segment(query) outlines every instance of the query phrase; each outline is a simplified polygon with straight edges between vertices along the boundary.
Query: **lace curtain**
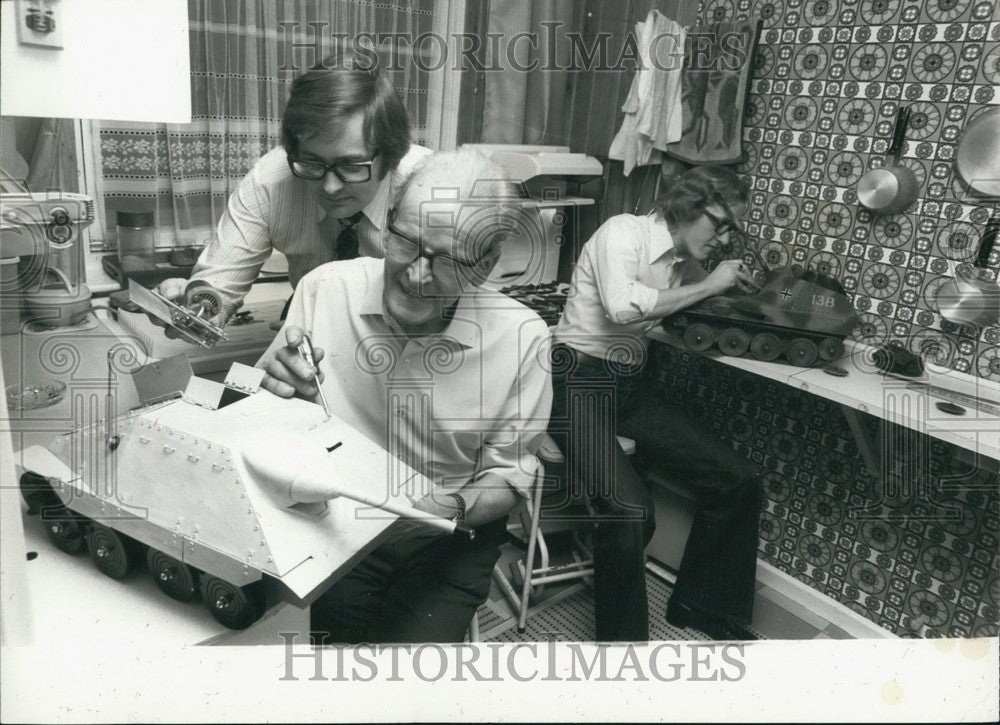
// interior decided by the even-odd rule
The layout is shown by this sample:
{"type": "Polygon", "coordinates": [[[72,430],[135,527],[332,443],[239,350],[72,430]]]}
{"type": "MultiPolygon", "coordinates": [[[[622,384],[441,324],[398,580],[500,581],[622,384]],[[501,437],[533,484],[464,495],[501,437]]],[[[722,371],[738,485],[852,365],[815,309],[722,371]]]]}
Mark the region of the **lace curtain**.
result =
{"type": "MultiPolygon", "coordinates": [[[[104,199],[107,246],[115,244],[115,211],[154,211],[158,246],[202,245],[210,237],[230,194],[259,157],[279,143],[280,122],[291,81],[313,63],[313,49],[302,47],[319,42],[323,55],[334,53],[333,33],[403,33],[411,39],[434,30],[435,0],[277,0],[189,0],[192,104],[191,124],[163,124],[101,121],[97,126],[96,139],[100,155],[98,188],[104,199]]],[[[409,43],[400,43],[400,69],[388,72],[404,99],[414,125],[414,142],[431,146],[437,132],[427,126],[431,74],[409,60],[409,43]]],[[[388,43],[377,47],[384,62],[388,60],[388,43]]]]}

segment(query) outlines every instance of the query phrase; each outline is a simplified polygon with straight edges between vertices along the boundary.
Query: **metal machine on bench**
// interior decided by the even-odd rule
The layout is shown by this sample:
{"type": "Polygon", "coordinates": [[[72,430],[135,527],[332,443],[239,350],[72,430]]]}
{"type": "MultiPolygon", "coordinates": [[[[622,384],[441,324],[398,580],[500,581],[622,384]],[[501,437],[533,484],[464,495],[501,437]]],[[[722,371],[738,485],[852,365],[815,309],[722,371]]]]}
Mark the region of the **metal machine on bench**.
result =
{"type": "Polygon", "coordinates": [[[172,330],[186,340],[209,349],[219,341],[228,339],[222,329],[209,320],[222,309],[223,302],[221,296],[205,282],[196,280],[188,283],[184,296],[185,306],[179,305],[152,289],[148,289],[133,281],[129,281],[126,311],[140,310],[158,319],[167,328],[172,330]]]}
{"type": "Polygon", "coordinates": [[[132,283],[129,288],[111,295],[111,304],[117,311],[116,321],[123,334],[135,338],[149,357],[165,359],[181,354],[187,357],[195,374],[221,381],[233,361],[253,366],[273,340],[285,302],[283,293],[279,298],[258,300],[242,305],[223,327],[213,324],[212,318],[221,303],[220,295],[204,282],[192,281],[187,288],[183,306],[164,298],[154,290],[149,290],[132,283]],[[165,328],[175,331],[170,339],[164,333],[165,328]]]}

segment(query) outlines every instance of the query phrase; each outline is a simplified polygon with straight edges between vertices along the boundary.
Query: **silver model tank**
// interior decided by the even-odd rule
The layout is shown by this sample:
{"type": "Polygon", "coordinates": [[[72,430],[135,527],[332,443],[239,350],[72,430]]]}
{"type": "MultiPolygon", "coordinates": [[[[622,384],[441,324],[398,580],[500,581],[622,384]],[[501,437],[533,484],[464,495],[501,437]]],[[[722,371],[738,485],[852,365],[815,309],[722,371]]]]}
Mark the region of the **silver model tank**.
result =
{"type": "Polygon", "coordinates": [[[212,615],[228,628],[245,628],[257,620],[271,603],[281,600],[305,607],[326,589],[335,576],[371,547],[396,516],[376,507],[405,512],[405,506],[394,506],[392,491],[426,486],[428,481],[336,417],[327,418],[320,406],[299,399],[282,399],[252,385],[242,388],[192,377],[184,395],[80,428],[59,437],[51,447],[32,446],[20,452],[21,491],[31,513],[40,513],[47,535],[59,549],[73,555],[88,550],[96,566],[106,575],[122,580],[144,562],[159,588],[179,601],[201,596],[212,615]],[[356,500],[373,504],[361,513],[356,500]]]}

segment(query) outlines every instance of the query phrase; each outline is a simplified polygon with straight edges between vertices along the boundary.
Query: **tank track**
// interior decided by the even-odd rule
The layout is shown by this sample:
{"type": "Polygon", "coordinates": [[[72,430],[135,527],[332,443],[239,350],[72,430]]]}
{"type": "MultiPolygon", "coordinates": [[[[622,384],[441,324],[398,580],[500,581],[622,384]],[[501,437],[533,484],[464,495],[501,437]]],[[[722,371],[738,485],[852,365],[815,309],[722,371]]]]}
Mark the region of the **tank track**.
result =
{"type": "Polygon", "coordinates": [[[764,361],[784,361],[800,367],[812,367],[826,364],[841,357],[844,352],[844,336],[804,330],[790,330],[786,327],[755,320],[730,320],[720,321],[717,316],[688,311],[683,316],[686,323],[683,333],[684,344],[692,351],[703,352],[716,348],[724,355],[737,357],[747,356],[764,361]]]}

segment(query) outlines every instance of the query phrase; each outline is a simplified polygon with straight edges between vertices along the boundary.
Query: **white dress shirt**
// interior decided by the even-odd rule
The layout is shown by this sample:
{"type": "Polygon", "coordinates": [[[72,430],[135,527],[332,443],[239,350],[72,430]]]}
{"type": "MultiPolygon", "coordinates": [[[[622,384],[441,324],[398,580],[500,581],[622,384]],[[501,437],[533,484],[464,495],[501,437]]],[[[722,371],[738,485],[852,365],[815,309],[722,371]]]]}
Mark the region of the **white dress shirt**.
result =
{"type": "MultiPolygon", "coordinates": [[[[231,303],[241,302],[274,248],[288,257],[289,282],[294,288],[305,274],[320,265],[336,259],[335,243],[342,226],[335,220],[325,220],[326,212],[319,204],[320,182],[300,179],[291,174],[284,148],[278,147],[261,157],[230,197],[215,234],[200,256],[191,278],[206,280],[231,303]]],[[[431,151],[423,147],[412,145],[397,167],[383,178],[373,199],[363,210],[364,217],[357,223],[360,256],[383,257],[386,217],[397,187],[431,151]]]]}
{"type": "Polygon", "coordinates": [[[647,333],[661,320],[644,318],[657,303],[659,291],[679,286],[692,278],[704,277],[704,273],[696,263],[689,263],[679,257],[665,220],[653,214],[642,216],[623,214],[608,219],[585,245],[576,264],[565,308],[555,331],[556,340],[584,353],[601,358],[615,358],[630,364],[641,364],[644,359],[647,333]]]}
{"type": "MultiPolygon", "coordinates": [[[[459,488],[487,471],[497,475],[526,497],[539,464],[535,454],[546,432],[552,399],[551,383],[548,372],[549,336],[546,324],[531,310],[506,296],[475,292],[462,297],[448,326],[441,334],[412,338],[403,334],[383,309],[383,260],[361,258],[322,266],[305,276],[296,289],[285,324],[299,326],[310,334],[313,344],[326,352],[319,366],[325,377],[322,386],[333,413],[411,467],[443,487],[459,488]]],[[[257,366],[264,366],[286,339],[281,331],[257,366]]]]}

